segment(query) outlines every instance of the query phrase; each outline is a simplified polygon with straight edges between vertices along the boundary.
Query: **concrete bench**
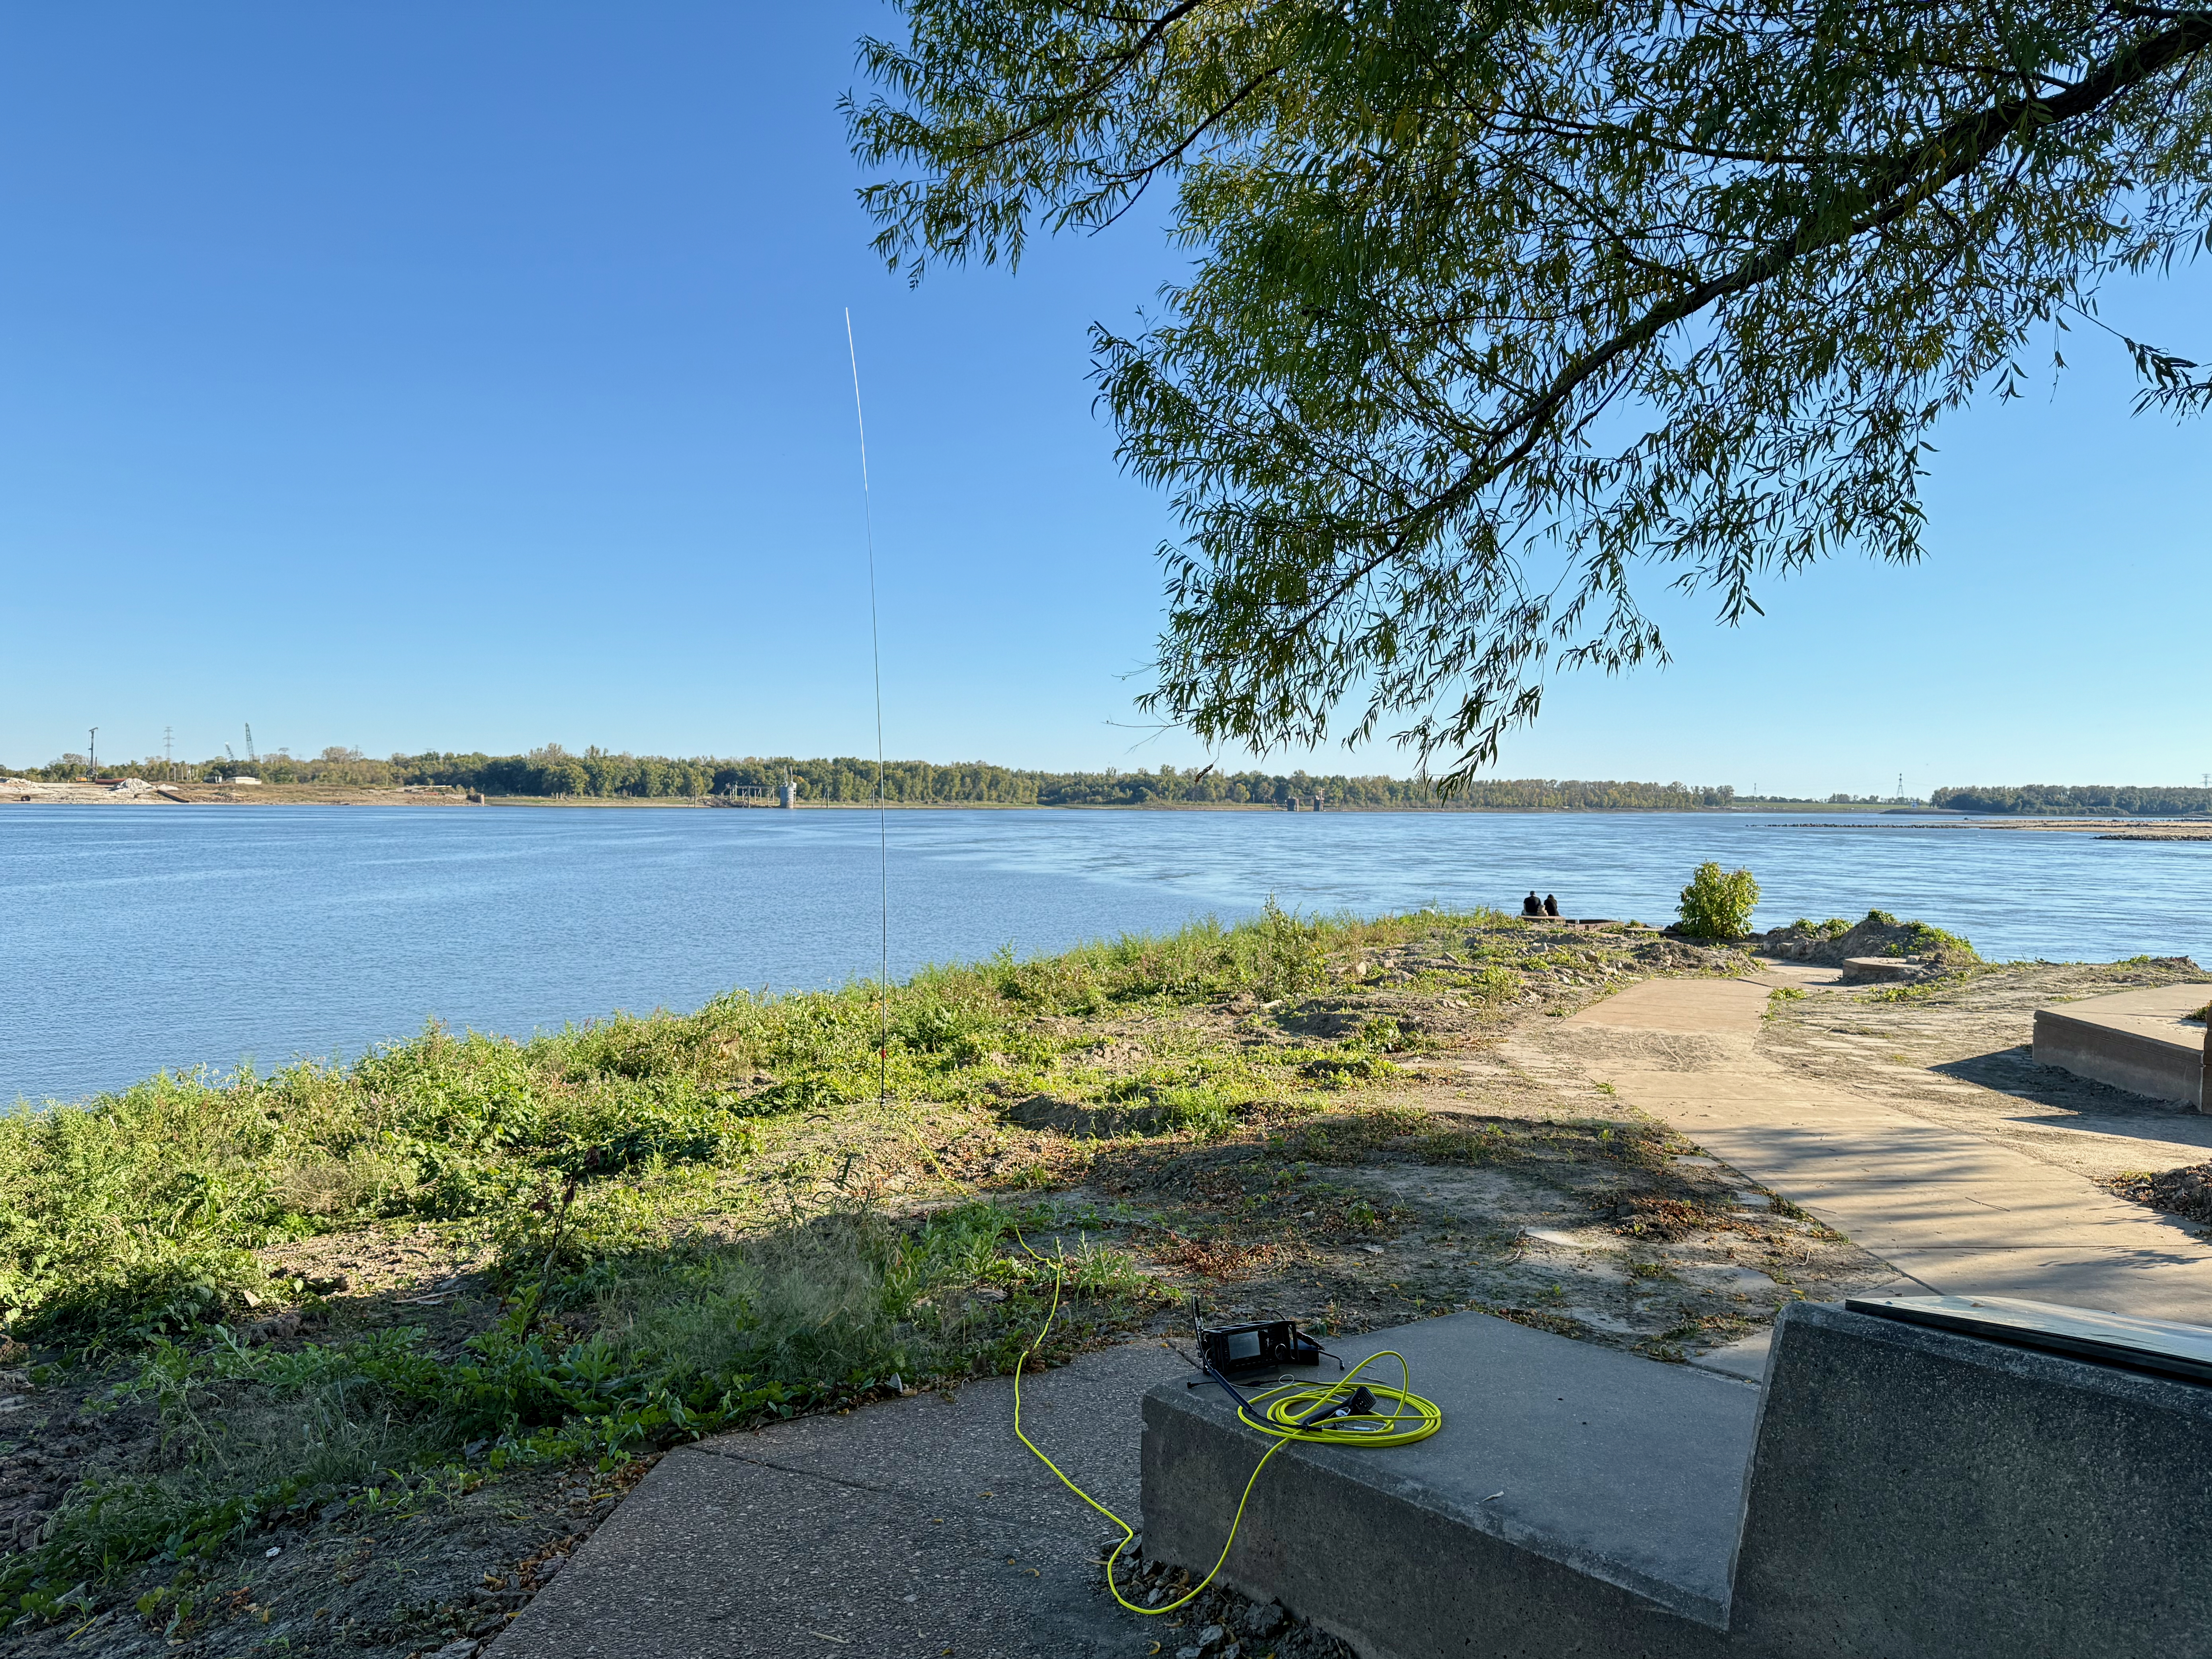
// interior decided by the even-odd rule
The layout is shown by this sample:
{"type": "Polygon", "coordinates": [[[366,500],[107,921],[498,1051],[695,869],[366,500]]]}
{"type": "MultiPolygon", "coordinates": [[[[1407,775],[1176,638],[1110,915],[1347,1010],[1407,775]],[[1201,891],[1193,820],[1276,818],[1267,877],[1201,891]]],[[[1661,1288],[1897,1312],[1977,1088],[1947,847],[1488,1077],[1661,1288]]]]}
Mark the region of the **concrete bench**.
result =
{"type": "Polygon", "coordinates": [[[1843,982],[1856,983],[1910,981],[1924,975],[1928,970],[1918,962],[1903,957],[1859,957],[1845,958],[1842,964],[1843,982]]]}
{"type": "MultiPolygon", "coordinates": [[[[1276,1599],[1374,1659],[1469,1656],[1713,1656],[2005,1659],[2045,1655],[2203,1655],[2212,1647],[2212,1385],[1833,1306],[1797,1304],[1779,1324],[1764,1387],[1627,1355],[1472,1313],[1425,1322],[1342,1345],[1348,1360],[1394,1346],[1413,1361],[1414,1388],[1443,1407],[1445,1427],[1426,1443],[1376,1451],[1292,1445],[1277,1455],[1256,1486],[1223,1576],[1249,1595],[1276,1599]]],[[[1214,1562],[1244,1483],[1266,1445],[1217,1389],[1156,1388],[1146,1397],[1143,1472],[1146,1552],[1201,1573],[1214,1562]]]]}
{"type": "Polygon", "coordinates": [[[2052,1066],[2135,1093],[2209,1109],[2203,1089],[2209,1048],[2206,1026],[2187,1023],[2183,1018],[2212,1001],[2212,986],[2198,983],[2130,990],[2036,1011],[2032,1054],[2038,1064],[2052,1066]]]}

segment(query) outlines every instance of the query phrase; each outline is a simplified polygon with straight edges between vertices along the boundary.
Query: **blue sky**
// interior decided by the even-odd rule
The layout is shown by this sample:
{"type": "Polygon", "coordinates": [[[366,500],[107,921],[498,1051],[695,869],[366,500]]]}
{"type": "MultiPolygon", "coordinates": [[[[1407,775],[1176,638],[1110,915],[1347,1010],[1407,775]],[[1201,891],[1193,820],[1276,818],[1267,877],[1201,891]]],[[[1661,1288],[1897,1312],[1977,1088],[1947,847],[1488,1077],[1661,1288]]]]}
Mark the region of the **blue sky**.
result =
{"type": "MultiPolygon", "coordinates": [[[[862,527],[842,307],[852,307],[868,403],[890,748],[895,755],[1063,767],[1195,763],[1193,739],[1146,732],[1129,702],[1160,617],[1155,545],[1174,530],[1160,500],[1119,476],[1085,377],[1088,323],[1127,324],[1176,264],[1152,220],[1036,248],[1019,273],[939,271],[914,291],[872,259],[834,100],[854,81],[853,40],[892,19],[875,6],[532,3],[12,7],[0,21],[0,761],[21,766],[77,749],[96,723],[103,755],[214,752],[250,720],[261,746],[523,749],[550,739],[660,752],[864,752],[872,744],[862,527]]],[[[1675,779],[1824,793],[1996,781],[2196,781],[2212,763],[2203,719],[2205,424],[2133,418],[2118,345],[2077,332],[2065,344],[2073,371],[2020,404],[1978,410],[1940,432],[1926,563],[1904,573],[1844,560],[1767,593],[1765,619],[1718,631],[1703,604],[1660,604],[1678,660],[1668,672],[1559,682],[1541,725],[1508,745],[1505,774],[1675,779]]],[[[2107,290],[2107,319],[2191,356],[2212,356],[2211,283],[2193,271],[2107,290]]],[[[1385,745],[1320,764],[1405,771],[1406,757],[1385,745]]]]}

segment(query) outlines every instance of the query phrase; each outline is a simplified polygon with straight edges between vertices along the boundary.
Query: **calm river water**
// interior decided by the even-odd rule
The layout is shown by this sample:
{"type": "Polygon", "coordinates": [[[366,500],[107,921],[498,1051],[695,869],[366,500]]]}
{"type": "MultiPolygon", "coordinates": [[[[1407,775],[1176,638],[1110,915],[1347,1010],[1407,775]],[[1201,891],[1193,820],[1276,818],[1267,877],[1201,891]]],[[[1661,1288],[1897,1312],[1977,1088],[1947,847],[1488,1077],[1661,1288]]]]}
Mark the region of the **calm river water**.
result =
{"type": "MultiPolygon", "coordinates": [[[[878,825],[872,814],[848,811],[27,807],[0,808],[0,1101],[78,1097],[167,1068],[342,1054],[414,1031],[426,1018],[517,1036],[620,1010],[690,1009],[726,988],[811,988],[874,974],[878,952],[878,825]]],[[[1924,820],[1735,814],[1348,814],[945,811],[889,816],[890,953],[894,975],[930,962],[1054,951],[1090,938],[1251,915],[1272,892],[1286,908],[1370,913],[1436,905],[1514,908],[1528,889],[1557,893],[1566,914],[1666,921],[1692,866],[1708,857],[1752,868],[1763,885],[1760,925],[1883,908],[1963,933],[1988,957],[2109,959],[2138,953],[2212,955],[2212,844],[2116,843],[2075,834],[1984,831],[1924,820]]]]}

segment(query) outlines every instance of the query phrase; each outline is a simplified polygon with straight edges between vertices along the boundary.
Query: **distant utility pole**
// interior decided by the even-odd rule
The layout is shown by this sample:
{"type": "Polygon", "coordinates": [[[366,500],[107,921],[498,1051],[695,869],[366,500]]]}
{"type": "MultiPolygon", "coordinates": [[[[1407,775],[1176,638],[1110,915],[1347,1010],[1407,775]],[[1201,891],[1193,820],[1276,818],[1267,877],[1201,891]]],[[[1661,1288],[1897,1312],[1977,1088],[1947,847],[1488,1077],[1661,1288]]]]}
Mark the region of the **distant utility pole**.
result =
{"type": "Polygon", "coordinates": [[[172,739],[173,727],[165,725],[164,732],[164,750],[165,767],[173,764],[173,745],[172,739]]]}
{"type": "Polygon", "coordinates": [[[1899,802],[1903,802],[1905,797],[1905,793],[1903,775],[1901,770],[1898,775],[1896,798],[1899,802]]]}
{"type": "Polygon", "coordinates": [[[96,740],[98,729],[96,726],[89,728],[88,744],[88,771],[95,775],[97,772],[96,740]]]}

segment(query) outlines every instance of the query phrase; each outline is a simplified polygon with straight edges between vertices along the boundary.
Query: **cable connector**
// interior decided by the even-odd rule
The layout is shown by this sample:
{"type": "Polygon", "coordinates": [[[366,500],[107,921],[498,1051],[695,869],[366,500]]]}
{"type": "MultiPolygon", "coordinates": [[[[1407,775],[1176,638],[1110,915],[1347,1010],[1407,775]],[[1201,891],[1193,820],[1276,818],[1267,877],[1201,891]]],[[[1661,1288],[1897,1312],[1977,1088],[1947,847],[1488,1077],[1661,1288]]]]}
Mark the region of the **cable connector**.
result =
{"type": "Polygon", "coordinates": [[[1336,1401],[1326,1395],[1313,1410],[1297,1420],[1302,1426],[1310,1426],[1336,1419],[1377,1415],[1376,1397],[1366,1385],[1359,1384],[1349,1397],[1341,1401],[1336,1401]]]}

